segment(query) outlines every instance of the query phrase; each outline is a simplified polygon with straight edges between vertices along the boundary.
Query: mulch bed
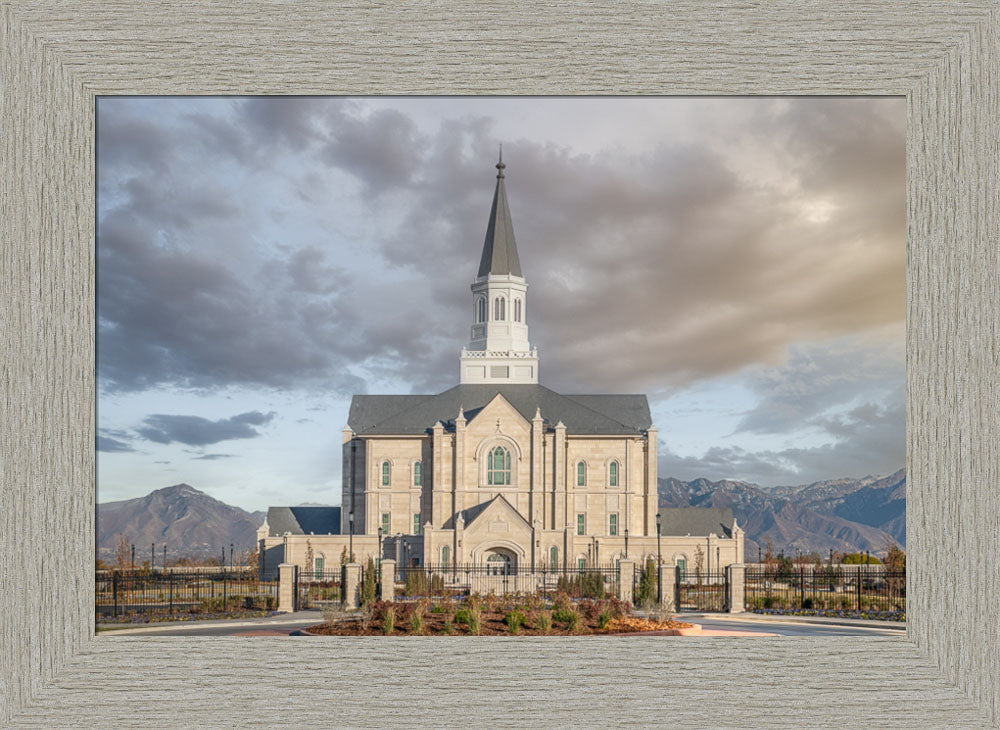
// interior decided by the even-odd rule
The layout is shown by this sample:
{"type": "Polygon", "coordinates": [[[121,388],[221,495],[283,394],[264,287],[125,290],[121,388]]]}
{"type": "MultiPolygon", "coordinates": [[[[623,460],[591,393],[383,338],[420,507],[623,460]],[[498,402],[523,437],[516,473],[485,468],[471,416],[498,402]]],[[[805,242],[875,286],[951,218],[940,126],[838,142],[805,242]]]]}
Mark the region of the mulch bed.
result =
{"type": "MultiPolygon", "coordinates": [[[[577,628],[573,630],[554,621],[548,633],[540,631],[530,616],[527,625],[519,629],[517,636],[575,636],[643,631],[660,631],[669,629],[690,628],[693,624],[670,620],[661,622],[634,617],[625,617],[614,619],[602,630],[596,621],[581,615],[577,628]]],[[[379,620],[366,623],[353,617],[330,624],[321,624],[305,629],[310,634],[344,636],[384,636],[379,620]]],[[[468,625],[454,623],[453,615],[442,613],[429,613],[424,616],[422,635],[470,635],[468,625]],[[444,634],[445,621],[452,619],[453,634],[444,634]]],[[[481,614],[481,625],[480,636],[512,636],[511,632],[504,620],[505,612],[483,610],[481,614]]],[[[391,636],[413,636],[408,619],[397,621],[391,636]]]]}

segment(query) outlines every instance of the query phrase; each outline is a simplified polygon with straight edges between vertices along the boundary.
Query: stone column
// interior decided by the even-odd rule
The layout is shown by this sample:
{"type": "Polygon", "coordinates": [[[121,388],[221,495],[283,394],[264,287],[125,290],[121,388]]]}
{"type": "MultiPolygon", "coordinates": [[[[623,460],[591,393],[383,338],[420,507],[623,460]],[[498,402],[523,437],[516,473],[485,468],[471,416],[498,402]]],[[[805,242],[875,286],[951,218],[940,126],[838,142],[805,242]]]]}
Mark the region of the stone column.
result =
{"type": "Polygon", "coordinates": [[[675,611],[676,567],[672,561],[663,563],[658,567],[659,587],[658,603],[663,611],[675,611]]]}
{"type": "Polygon", "coordinates": [[[533,525],[537,520],[543,525],[549,524],[545,514],[545,500],[542,476],[542,450],[541,446],[544,427],[540,410],[536,405],[536,412],[531,423],[531,445],[529,458],[530,468],[530,485],[529,520],[533,525]]]}
{"type": "Polygon", "coordinates": [[[634,598],[633,593],[633,589],[635,577],[635,562],[630,559],[628,560],[621,560],[619,563],[619,598],[624,602],[632,603],[634,598]]]}
{"type": "Polygon", "coordinates": [[[279,585],[278,612],[293,612],[297,609],[296,602],[296,589],[298,566],[293,564],[281,563],[278,568],[279,574],[279,585]]]}
{"type": "Polygon", "coordinates": [[[393,560],[382,560],[380,564],[381,569],[380,592],[380,600],[390,602],[394,602],[395,578],[395,570],[396,562],[393,560]]]}
{"type": "Polygon", "coordinates": [[[728,591],[727,600],[729,613],[742,613],[745,609],[745,565],[740,563],[727,565],[728,581],[728,591]]]}
{"type": "Polygon", "coordinates": [[[356,609],[360,607],[359,592],[361,573],[361,565],[357,563],[348,563],[344,568],[344,579],[342,589],[342,607],[346,609],[356,609]]]}

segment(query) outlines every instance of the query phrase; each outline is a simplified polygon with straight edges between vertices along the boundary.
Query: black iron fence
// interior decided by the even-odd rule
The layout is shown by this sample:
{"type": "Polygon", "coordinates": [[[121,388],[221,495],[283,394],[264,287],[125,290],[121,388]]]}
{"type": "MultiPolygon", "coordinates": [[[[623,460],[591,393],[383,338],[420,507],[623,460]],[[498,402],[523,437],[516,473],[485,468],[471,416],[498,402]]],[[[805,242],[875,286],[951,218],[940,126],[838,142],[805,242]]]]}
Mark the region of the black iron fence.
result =
{"type": "Polygon", "coordinates": [[[129,570],[99,571],[96,576],[96,612],[98,617],[115,617],[133,614],[158,613],[212,613],[237,610],[269,610],[277,607],[278,595],[278,581],[260,581],[258,572],[251,568],[236,568],[225,570],[202,571],[197,569],[185,571],[174,569],[165,572],[157,570],[129,570]]]}
{"type": "Polygon", "coordinates": [[[788,609],[797,608],[823,610],[875,611],[905,611],[906,593],[906,579],[904,571],[885,571],[882,566],[833,567],[832,568],[799,567],[783,570],[776,567],[746,569],[745,604],[747,609],[788,609]]]}
{"type": "Polygon", "coordinates": [[[682,611],[713,612],[721,612],[728,609],[729,586],[728,581],[729,577],[727,571],[720,571],[682,570],[678,568],[675,572],[675,593],[677,610],[682,611]]]}
{"type": "Polygon", "coordinates": [[[319,571],[298,571],[296,583],[296,603],[298,610],[314,609],[340,603],[342,601],[343,567],[319,571]]]}
{"type": "Polygon", "coordinates": [[[496,565],[452,565],[396,566],[395,580],[396,600],[451,597],[460,598],[474,593],[503,595],[516,593],[535,594],[552,597],[561,592],[573,599],[591,598],[595,599],[619,595],[620,570],[617,565],[592,566],[583,568],[541,567],[533,569],[500,564],[496,565]]]}

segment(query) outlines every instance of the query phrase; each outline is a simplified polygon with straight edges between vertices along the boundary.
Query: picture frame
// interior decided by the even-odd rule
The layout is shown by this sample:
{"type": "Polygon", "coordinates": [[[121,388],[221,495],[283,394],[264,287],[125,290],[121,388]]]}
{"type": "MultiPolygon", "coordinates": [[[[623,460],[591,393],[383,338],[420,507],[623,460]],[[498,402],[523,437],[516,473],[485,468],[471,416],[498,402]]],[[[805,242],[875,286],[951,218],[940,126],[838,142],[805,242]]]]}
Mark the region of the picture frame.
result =
{"type": "Polygon", "coordinates": [[[945,4],[932,2],[635,2],[608,7],[533,2],[375,6],[274,2],[227,5],[170,2],[137,8],[94,2],[2,3],[0,57],[4,211],[0,223],[5,400],[2,432],[0,644],[0,724],[13,727],[545,725],[659,725],[693,727],[993,727],[1000,719],[1000,567],[1000,513],[997,374],[1000,260],[996,222],[1000,217],[1000,5],[980,0],[945,4]],[[95,97],[113,94],[391,94],[905,95],[908,101],[907,434],[908,620],[906,638],[536,639],[163,638],[94,636],[95,466],[95,97]]]}

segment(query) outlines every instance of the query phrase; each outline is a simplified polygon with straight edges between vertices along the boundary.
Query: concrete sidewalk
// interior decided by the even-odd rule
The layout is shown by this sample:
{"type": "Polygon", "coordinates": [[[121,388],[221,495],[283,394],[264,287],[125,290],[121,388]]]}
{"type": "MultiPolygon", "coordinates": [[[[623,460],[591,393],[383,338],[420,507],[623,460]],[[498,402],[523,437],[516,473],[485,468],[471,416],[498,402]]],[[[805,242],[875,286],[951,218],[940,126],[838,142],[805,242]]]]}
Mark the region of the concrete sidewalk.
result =
{"type": "Polygon", "coordinates": [[[894,630],[904,633],[906,629],[906,622],[868,620],[833,617],[811,616],[767,615],[748,612],[734,614],[726,613],[676,614],[680,620],[703,618],[709,618],[723,621],[727,620],[745,622],[813,624],[894,630]]]}
{"type": "Polygon", "coordinates": [[[161,621],[137,626],[126,624],[98,624],[98,628],[102,629],[101,635],[131,635],[156,632],[167,630],[195,630],[204,628],[224,626],[234,628],[249,628],[264,629],[298,625],[308,623],[315,624],[323,621],[323,611],[300,611],[293,613],[280,614],[276,616],[253,619],[222,619],[203,621],[161,621]]]}

